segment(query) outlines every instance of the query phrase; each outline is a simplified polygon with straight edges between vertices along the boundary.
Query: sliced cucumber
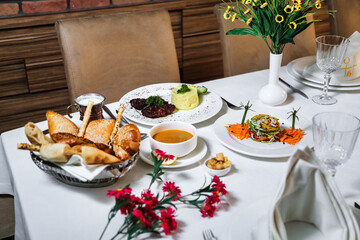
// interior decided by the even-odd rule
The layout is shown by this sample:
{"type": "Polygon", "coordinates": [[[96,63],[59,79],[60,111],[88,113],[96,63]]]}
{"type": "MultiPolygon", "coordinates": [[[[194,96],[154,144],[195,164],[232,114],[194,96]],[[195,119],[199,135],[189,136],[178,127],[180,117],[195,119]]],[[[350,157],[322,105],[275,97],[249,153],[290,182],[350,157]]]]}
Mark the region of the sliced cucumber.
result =
{"type": "Polygon", "coordinates": [[[199,94],[203,94],[207,92],[207,88],[203,86],[197,86],[197,93],[199,94]]]}

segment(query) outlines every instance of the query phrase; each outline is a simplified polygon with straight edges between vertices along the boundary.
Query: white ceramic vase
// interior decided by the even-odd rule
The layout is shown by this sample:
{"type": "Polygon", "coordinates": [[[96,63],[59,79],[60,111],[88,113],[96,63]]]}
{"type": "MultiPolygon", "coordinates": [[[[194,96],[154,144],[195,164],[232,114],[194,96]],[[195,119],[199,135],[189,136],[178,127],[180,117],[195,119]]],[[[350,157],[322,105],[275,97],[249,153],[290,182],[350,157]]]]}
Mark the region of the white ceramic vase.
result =
{"type": "Polygon", "coordinates": [[[279,84],[279,76],[282,58],[282,54],[274,54],[270,53],[269,75],[269,80],[268,84],[261,88],[260,92],[259,93],[259,98],[263,103],[267,105],[274,106],[281,104],[285,101],[287,97],[287,93],[279,84]]]}

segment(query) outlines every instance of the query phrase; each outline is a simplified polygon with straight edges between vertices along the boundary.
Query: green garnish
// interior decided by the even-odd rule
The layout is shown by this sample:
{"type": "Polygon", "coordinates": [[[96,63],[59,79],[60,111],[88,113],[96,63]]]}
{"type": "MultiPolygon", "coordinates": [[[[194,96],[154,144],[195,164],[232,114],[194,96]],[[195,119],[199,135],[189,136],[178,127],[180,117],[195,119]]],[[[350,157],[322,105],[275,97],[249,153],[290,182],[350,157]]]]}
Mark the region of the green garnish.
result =
{"type": "Polygon", "coordinates": [[[182,84],[180,89],[177,90],[178,95],[180,93],[184,93],[190,91],[190,87],[189,89],[188,85],[184,84],[182,84]]]}
{"type": "Polygon", "coordinates": [[[147,107],[150,106],[163,106],[164,104],[164,103],[163,99],[159,96],[151,96],[147,98],[146,101],[147,107]]]}
{"type": "Polygon", "coordinates": [[[299,107],[296,111],[293,107],[293,111],[288,112],[288,114],[290,114],[288,118],[288,120],[291,116],[292,118],[292,128],[294,131],[295,127],[295,123],[296,119],[299,120],[298,116],[297,115],[297,114],[301,107],[299,107]]]}
{"type": "Polygon", "coordinates": [[[252,107],[252,104],[250,104],[250,101],[248,101],[246,106],[245,107],[244,106],[245,110],[242,120],[241,124],[244,124],[248,110],[252,107]]]}
{"type": "Polygon", "coordinates": [[[206,93],[208,89],[206,87],[202,86],[197,86],[197,92],[198,94],[202,94],[206,93]]]}

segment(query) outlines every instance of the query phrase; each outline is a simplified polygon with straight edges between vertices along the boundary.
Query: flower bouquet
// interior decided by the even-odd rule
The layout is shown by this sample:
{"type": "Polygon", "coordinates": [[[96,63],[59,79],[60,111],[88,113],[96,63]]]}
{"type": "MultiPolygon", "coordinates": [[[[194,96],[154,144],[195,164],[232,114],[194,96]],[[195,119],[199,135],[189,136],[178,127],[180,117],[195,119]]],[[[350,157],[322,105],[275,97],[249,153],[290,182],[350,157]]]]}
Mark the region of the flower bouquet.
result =
{"type": "Polygon", "coordinates": [[[108,214],[108,222],[100,238],[101,239],[111,221],[119,211],[123,215],[125,215],[125,219],[121,226],[112,239],[117,239],[118,237],[126,235],[128,239],[132,239],[142,234],[148,233],[157,234],[161,234],[162,232],[166,235],[170,234],[177,229],[177,222],[175,218],[176,208],[179,203],[192,206],[198,209],[203,217],[213,217],[218,204],[221,202],[220,196],[227,194],[226,187],[220,180],[218,176],[214,176],[212,180],[209,184],[205,184],[199,189],[187,195],[182,195],[181,189],[172,182],[164,182],[162,189],[162,194],[153,194],[150,189],[153,183],[157,181],[162,181],[161,177],[164,173],[160,165],[165,161],[173,156],[159,150],[155,150],[152,154],[154,165],[153,172],[148,174],[151,178],[149,187],[142,192],[140,198],[133,194],[130,185],[126,186],[122,189],[110,190],[107,195],[115,198],[115,204],[108,214]]]}
{"type": "MultiPolygon", "coordinates": [[[[241,0],[231,1],[225,3],[225,7],[224,18],[230,21],[241,21],[246,23],[249,28],[235,28],[228,31],[225,35],[252,35],[263,39],[270,51],[270,65],[269,84],[262,88],[259,93],[259,97],[262,102],[269,105],[277,105],[282,103],[286,100],[287,96],[286,92],[282,89],[278,83],[279,74],[281,63],[283,49],[287,43],[295,44],[294,37],[310,26],[313,22],[318,21],[311,17],[315,14],[321,12],[321,9],[323,0],[241,0]]],[[[323,12],[328,13],[325,9],[323,12]]]]}

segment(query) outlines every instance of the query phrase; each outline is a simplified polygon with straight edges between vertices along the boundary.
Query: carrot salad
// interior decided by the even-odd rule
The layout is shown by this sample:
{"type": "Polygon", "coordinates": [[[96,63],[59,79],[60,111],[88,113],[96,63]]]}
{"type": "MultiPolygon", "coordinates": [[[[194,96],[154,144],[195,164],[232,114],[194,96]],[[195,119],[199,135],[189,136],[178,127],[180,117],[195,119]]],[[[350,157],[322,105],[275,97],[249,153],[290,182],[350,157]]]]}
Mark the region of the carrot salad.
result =
{"type": "Polygon", "coordinates": [[[250,136],[248,129],[248,125],[247,123],[241,124],[238,123],[234,124],[229,124],[229,126],[225,126],[230,134],[241,140],[249,138],[250,136]]]}
{"type": "Polygon", "coordinates": [[[302,139],[304,134],[305,134],[300,128],[298,129],[292,129],[291,127],[287,129],[284,129],[280,134],[280,142],[287,143],[291,145],[294,145],[298,143],[302,139]]]}

